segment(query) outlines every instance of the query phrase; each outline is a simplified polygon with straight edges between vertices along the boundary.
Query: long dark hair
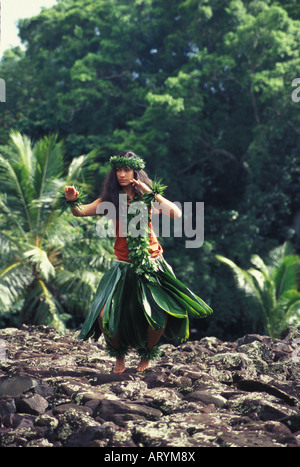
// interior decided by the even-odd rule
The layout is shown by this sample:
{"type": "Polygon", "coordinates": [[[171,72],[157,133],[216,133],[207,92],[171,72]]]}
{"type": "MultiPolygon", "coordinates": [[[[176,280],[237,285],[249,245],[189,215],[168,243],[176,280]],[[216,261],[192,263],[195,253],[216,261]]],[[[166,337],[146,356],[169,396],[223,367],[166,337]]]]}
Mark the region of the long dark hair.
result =
{"type": "MultiPolygon", "coordinates": [[[[102,201],[107,201],[111,202],[115,205],[117,217],[119,217],[119,196],[121,189],[116,174],[116,169],[112,168],[108,174],[104,182],[102,192],[100,196],[102,201]]],[[[144,170],[140,169],[141,170],[134,170],[134,178],[145,183],[150,187],[151,181],[147,174],[144,170]]],[[[136,154],[130,151],[123,151],[118,154],[118,157],[133,158],[137,158],[136,154]]],[[[141,197],[142,192],[140,188],[134,185],[134,193],[141,197]]]]}

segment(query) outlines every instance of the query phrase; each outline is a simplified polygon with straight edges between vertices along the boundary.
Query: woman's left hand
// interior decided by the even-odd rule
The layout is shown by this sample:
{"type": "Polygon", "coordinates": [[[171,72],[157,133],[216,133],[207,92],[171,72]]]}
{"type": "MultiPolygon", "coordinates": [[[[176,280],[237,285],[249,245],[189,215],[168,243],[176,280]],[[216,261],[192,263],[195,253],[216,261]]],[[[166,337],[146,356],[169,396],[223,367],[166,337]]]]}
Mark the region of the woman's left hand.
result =
{"type": "Polygon", "coordinates": [[[152,192],[151,188],[145,183],[141,181],[134,179],[130,180],[131,184],[132,182],[134,186],[135,185],[139,186],[143,193],[150,192],[152,192]]]}

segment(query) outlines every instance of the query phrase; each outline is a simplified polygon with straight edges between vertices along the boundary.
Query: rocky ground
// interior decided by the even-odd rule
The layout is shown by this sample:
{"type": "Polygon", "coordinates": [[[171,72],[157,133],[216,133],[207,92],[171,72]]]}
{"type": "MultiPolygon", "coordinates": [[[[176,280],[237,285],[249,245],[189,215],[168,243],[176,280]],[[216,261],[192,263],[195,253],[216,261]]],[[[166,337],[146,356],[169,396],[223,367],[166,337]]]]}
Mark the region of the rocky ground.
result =
{"type": "Polygon", "coordinates": [[[208,447],[300,447],[300,326],[287,329],[281,340],[272,340],[267,336],[247,335],[234,342],[226,342],[210,337],[176,346],[168,344],[161,346],[161,357],[145,372],[138,374],[135,370],[138,360],[134,351],[128,355],[126,372],[118,376],[112,372],[113,360],[105,353],[103,343],[85,342],[77,339],[76,334],[69,332],[65,335],[60,335],[52,328],[41,326],[25,326],[20,330],[13,328],[0,330],[0,446],[43,447],[183,447],[187,448],[208,447]]]}

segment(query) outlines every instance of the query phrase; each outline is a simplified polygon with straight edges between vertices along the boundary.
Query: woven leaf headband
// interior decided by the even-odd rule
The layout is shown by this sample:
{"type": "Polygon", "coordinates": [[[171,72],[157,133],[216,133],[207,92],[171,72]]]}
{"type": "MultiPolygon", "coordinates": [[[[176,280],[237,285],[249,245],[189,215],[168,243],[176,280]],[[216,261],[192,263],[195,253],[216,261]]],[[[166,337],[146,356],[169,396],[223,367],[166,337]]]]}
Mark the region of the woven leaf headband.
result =
{"type": "Polygon", "coordinates": [[[119,157],[120,156],[111,156],[109,160],[111,166],[116,169],[119,168],[124,167],[136,170],[144,169],[145,165],[145,161],[142,158],[138,157],[133,158],[128,158],[123,156],[119,157]]]}

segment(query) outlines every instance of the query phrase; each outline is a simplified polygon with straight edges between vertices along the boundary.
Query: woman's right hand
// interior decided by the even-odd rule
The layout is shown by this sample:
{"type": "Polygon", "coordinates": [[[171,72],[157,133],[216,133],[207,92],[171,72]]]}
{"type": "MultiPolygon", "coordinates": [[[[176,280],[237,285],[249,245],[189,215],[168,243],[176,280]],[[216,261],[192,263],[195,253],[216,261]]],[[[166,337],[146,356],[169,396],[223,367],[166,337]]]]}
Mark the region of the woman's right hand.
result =
{"type": "Polygon", "coordinates": [[[76,201],[78,197],[79,193],[78,192],[75,188],[74,186],[66,186],[65,189],[65,196],[68,201],[76,201]]]}

